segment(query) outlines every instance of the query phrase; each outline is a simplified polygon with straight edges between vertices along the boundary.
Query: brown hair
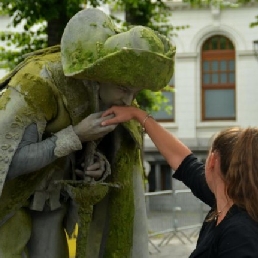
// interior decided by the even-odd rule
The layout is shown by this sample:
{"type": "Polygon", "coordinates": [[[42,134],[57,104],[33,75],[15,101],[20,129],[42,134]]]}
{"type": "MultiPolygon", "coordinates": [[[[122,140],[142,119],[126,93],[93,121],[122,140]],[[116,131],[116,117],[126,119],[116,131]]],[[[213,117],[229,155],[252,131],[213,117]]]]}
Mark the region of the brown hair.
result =
{"type": "Polygon", "coordinates": [[[219,152],[221,162],[220,167],[223,179],[225,181],[227,194],[238,207],[244,208],[254,220],[258,222],[258,128],[250,127],[246,129],[236,127],[224,130],[217,135],[213,142],[211,150],[219,152]]]}

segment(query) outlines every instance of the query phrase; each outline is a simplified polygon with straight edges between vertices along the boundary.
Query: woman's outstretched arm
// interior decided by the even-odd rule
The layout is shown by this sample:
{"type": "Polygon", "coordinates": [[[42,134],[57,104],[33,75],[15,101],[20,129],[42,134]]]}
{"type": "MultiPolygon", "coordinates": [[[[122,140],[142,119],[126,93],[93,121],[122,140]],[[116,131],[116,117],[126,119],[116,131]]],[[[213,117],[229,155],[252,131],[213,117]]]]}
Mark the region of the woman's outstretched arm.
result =
{"type": "Polygon", "coordinates": [[[116,115],[112,118],[107,120],[102,123],[103,126],[114,124],[118,124],[133,119],[139,122],[142,126],[145,131],[150,137],[157,148],[164,157],[173,170],[176,170],[186,156],[188,156],[192,151],[179,140],[163,127],[144,111],[138,108],[130,106],[113,106],[104,112],[102,116],[106,116],[112,114],[116,115]]]}

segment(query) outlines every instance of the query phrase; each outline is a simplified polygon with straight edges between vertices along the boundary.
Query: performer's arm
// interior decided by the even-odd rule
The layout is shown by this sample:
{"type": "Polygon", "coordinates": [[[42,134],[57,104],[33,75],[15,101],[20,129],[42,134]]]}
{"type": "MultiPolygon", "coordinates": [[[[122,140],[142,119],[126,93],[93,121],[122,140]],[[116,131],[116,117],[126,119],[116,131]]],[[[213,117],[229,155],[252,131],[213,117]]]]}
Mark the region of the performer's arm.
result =
{"type": "Polygon", "coordinates": [[[57,136],[54,135],[51,137],[39,142],[39,138],[36,124],[31,124],[26,128],[22,139],[13,157],[7,176],[7,180],[12,179],[20,175],[32,172],[40,169],[51,163],[58,158],[55,156],[54,151],[56,144],[57,136]]]}

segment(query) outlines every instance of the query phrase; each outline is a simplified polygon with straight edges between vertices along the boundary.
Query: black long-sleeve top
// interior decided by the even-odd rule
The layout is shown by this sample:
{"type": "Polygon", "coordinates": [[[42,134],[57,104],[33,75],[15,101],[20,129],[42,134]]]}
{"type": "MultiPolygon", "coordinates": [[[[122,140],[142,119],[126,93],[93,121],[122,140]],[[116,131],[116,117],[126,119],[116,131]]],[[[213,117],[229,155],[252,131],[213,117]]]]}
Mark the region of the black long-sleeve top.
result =
{"type": "MultiPolygon", "coordinates": [[[[190,256],[190,258],[258,258],[258,223],[251,218],[246,211],[234,205],[233,205],[227,213],[223,220],[216,226],[216,221],[204,221],[199,236],[196,247],[190,256]]],[[[215,197],[206,183],[204,171],[205,171],[204,164],[198,161],[196,157],[192,154],[191,154],[185,158],[173,176],[175,178],[181,181],[190,188],[194,195],[212,208],[211,209],[207,216],[211,213],[216,205],[215,197]]]]}

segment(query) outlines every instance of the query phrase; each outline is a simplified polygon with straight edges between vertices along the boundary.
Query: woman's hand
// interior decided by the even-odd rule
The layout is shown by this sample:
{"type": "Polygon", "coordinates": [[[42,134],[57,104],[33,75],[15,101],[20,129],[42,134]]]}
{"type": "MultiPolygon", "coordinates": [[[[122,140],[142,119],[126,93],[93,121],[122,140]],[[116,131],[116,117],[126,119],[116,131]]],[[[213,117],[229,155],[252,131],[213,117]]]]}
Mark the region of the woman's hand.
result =
{"type": "Polygon", "coordinates": [[[140,118],[145,116],[143,115],[147,113],[135,107],[131,106],[114,106],[106,110],[102,115],[102,117],[107,117],[111,115],[113,115],[113,117],[105,120],[100,124],[103,126],[117,125],[117,124],[129,121],[129,120],[134,119],[138,121],[141,121],[140,118]]]}

